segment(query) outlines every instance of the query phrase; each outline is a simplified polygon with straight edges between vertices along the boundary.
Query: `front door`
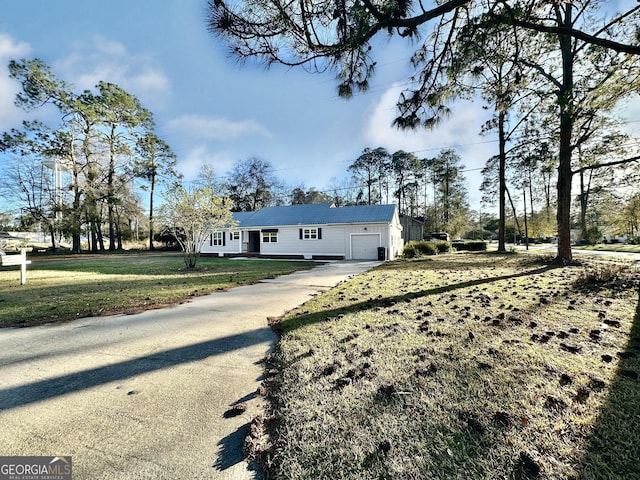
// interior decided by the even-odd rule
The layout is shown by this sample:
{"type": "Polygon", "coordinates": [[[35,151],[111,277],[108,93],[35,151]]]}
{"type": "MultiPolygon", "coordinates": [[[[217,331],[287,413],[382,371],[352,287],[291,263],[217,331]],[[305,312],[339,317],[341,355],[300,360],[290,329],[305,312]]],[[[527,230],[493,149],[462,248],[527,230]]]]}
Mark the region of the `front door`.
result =
{"type": "Polygon", "coordinates": [[[249,237],[248,253],[259,253],[260,251],[260,231],[248,231],[249,237]]]}

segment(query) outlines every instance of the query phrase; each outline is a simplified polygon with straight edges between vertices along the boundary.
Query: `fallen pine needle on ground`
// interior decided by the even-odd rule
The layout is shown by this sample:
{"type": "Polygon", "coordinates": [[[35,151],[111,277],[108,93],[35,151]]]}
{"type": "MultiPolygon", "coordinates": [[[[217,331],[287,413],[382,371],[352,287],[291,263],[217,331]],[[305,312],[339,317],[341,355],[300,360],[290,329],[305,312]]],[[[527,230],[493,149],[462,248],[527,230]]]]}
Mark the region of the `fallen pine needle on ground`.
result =
{"type": "Polygon", "coordinates": [[[271,401],[271,409],[252,426],[245,453],[260,460],[269,478],[394,479],[503,479],[507,478],[590,479],[640,478],[640,315],[638,304],[638,272],[631,266],[592,264],[557,267],[538,257],[481,253],[441,255],[422,259],[390,262],[341,284],[286,315],[273,326],[283,335],[269,362],[263,389],[271,401]]]}

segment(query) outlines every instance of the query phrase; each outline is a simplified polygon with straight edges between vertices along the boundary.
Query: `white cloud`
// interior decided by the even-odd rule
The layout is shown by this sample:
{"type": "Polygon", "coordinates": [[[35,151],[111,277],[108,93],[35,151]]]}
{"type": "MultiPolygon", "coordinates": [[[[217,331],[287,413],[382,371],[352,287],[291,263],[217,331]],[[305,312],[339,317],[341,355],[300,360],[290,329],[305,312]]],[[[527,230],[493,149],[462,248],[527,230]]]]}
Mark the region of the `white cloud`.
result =
{"type": "Polygon", "coordinates": [[[205,145],[195,145],[185,155],[180,157],[178,169],[184,176],[186,180],[191,180],[195,178],[203,165],[207,164],[212,165],[217,175],[222,177],[225,173],[231,169],[234,163],[232,155],[227,155],[223,153],[212,153],[205,145]]]}
{"type": "Polygon", "coordinates": [[[100,81],[114,83],[140,98],[144,105],[152,109],[162,106],[171,89],[170,83],[167,77],[161,69],[155,66],[152,58],[142,53],[130,53],[122,43],[108,40],[100,36],[95,36],[90,42],[73,45],[74,51],[65,58],[55,63],[54,70],[60,72],[60,76],[75,85],[78,90],[91,89],[100,81]]]}
{"type": "Polygon", "coordinates": [[[161,72],[149,67],[145,67],[143,71],[131,78],[131,83],[137,87],[135,88],[144,91],[167,92],[170,90],[170,86],[168,78],[161,72]]]}
{"type": "Polygon", "coordinates": [[[0,108],[0,131],[5,131],[19,126],[20,121],[25,117],[25,113],[14,105],[15,96],[20,90],[20,86],[18,82],[9,78],[6,67],[10,60],[19,59],[30,53],[30,47],[27,43],[17,41],[7,34],[0,32],[0,63],[2,70],[0,70],[0,108]]]}
{"type": "Polygon", "coordinates": [[[167,125],[167,128],[172,131],[193,138],[197,138],[211,140],[230,140],[248,136],[258,136],[266,138],[270,138],[271,134],[266,128],[254,120],[235,121],[224,118],[209,117],[200,115],[187,114],[170,121],[167,125]]]}
{"type": "Polygon", "coordinates": [[[488,115],[481,105],[467,102],[457,104],[452,106],[452,115],[433,130],[420,129],[413,131],[403,131],[391,125],[397,114],[396,103],[402,90],[401,86],[394,86],[384,93],[375,107],[371,116],[365,128],[365,140],[372,146],[382,146],[392,151],[400,149],[421,153],[426,152],[426,156],[436,155],[443,148],[465,149],[470,144],[485,142],[488,140],[478,135],[482,124],[487,120],[488,115]]]}
{"type": "Polygon", "coordinates": [[[460,102],[452,106],[452,115],[433,130],[402,131],[391,125],[396,114],[396,103],[402,90],[401,85],[395,85],[382,94],[373,110],[363,134],[367,146],[374,148],[381,146],[391,152],[402,150],[416,153],[421,158],[435,157],[442,149],[452,148],[459,154],[465,167],[471,203],[476,209],[481,195],[479,188],[482,180],[479,169],[483,167],[487,159],[497,154],[498,145],[491,136],[484,137],[479,135],[482,125],[490,116],[490,112],[483,109],[481,103],[460,102]]]}
{"type": "Polygon", "coordinates": [[[29,45],[25,42],[16,42],[12,37],[7,34],[0,32],[0,58],[3,60],[13,59],[21,57],[27,54],[31,49],[29,45]]]}
{"type": "Polygon", "coordinates": [[[99,36],[94,37],[94,42],[95,48],[97,53],[108,57],[120,58],[128,55],[127,49],[122,43],[115,41],[111,41],[99,36]]]}
{"type": "Polygon", "coordinates": [[[634,137],[640,136],[640,95],[635,95],[622,102],[614,111],[614,115],[622,120],[621,127],[622,131],[634,137]]]}

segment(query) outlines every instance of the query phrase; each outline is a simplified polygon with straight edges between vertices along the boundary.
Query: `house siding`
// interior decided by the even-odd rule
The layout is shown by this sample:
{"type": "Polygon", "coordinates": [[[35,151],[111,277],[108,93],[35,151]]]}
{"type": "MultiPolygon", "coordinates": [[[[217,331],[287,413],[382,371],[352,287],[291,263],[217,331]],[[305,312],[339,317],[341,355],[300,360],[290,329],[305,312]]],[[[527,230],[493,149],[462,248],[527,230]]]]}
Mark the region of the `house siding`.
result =
{"type": "Polygon", "coordinates": [[[299,228],[319,228],[315,226],[282,227],[278,229],[278,243],[261,243],[260,255],[301,255],[308,259],[316,256],[329,256],[342,257],[346,259],[353,259],[352,248],[352,236],[357,235],[375,235],[379,240],[379,246],[385,246],[389,251],[388,258],[393,259],[398,253],[398,246],[402,241],[400,234],[401,230],[392,228],[385,224],[369,224],[365,225],[341,226],[322,226],[322,239],[316,239],[300,240],[299,228]],[[394,238],[393,233],[397,233],[394,238]]]}
{"type": "Polygon", "coordinates": [[[290,227],[280,227],[278,230],[278,241],[275,243],[263,243],[261,238],[261,244],[260,253],[264,255],[299,255],[304,253],[300,251],[299,245],[303,242],[299,238],[299,233],[298,228],[290,227]]]}
{"type": "Polygon", "coordinates": [[[282,227],[278,229],[278,243],[262,243],[260,253],[264,255],[301,255],[306,258],[312,258],[316,256],[341,257],[351,260],[350,243],[350,234],[363,232],[365,227],[370,232],[381,233],[386,227],[373,225],[352,227],[338,226],[314,226],[282,227]],[[322,239],[300,239],[300,228],[322,228],[322,239]]]}
{"type": "MultiPolygon", "coordinates": [[[[402,230],[396,208],[393,213],[387,221],[381,222],[364,222],[325,224],[318,223],[287,225],[278,225],[270,222],[263,227],[256,223],[243,222],[235,229],[241,232],[241,240],[230,240],[229,231],[225,231],[225,245],[214,247],[208,239],[202,250],[202,254],[223,256],[251,253],[274,257],[323,258],[333,258],[354,259],[352,249],[352,243],[354,235],[361,235],[375,236],[377,245],[386,248],[386,258],[392,260],[398,255],[402,248],[402,230]],[[259,253],[257,247],[250,252],[248,246],[250,231],[254,235],[265,229],[278,232],[278,241],[274,243],[269,242],[264,243],[260,234],[259,253]],[[313,239],[307,239],[301,238],[300,229],[321,229],[321,238],[313,239]]],[[[369,251],[371,251],[373,237],[369,242],[369,251]]],[[[365,211],[367,207],[362,207],[365,211]]]]}
{"type": "Polygon", "coordinates": [[[411,241],[420,241],[424,239],[424,222],[406,215],[400,215],[400,222],[403,228],[402,235],[404,243],[407,243],[411,241]]]}
{"type": "Polygon", "coordinates": [[[240,239],[238,240],[231,240],[230,233],[227,229],[223,232],[224,236],[224,245],[212,245],[212,239],[210,234],[206,240],[201,253],[209,254],[214,253],[223,256],[226,254],[233,254],[242,252],[242,238],[245,232],[241,232],[240,239]]]}
{"type": "Polygon", "coordinates": [[[388,235],[387,236],[388,229],[386,225],[365,225],[363,226],[350,226],[345,228],[344,240],[345,244],[346,258],[351,259],[356,259],[357,255],[354,256],[353,248],[353,237],[365,235],[368,236],[375,236],[378,244],[377,246],[383,246],[387,245],[388,235]]]}

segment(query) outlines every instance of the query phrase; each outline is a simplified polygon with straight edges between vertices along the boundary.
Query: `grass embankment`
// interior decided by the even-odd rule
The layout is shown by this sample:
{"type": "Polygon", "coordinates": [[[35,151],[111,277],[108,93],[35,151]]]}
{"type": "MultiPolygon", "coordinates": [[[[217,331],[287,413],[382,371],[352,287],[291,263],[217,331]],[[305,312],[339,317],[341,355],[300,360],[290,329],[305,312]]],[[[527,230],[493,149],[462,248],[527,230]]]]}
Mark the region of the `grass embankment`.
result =
{"type": "Polygon", "coordinates": [[[622,281],[616,266],[557,268],[530,257],[489,254],[453,254],[426,260],[388,263],[336,287],[287,315],[277,326],[283,335],[272,357],[266,385],[273,396],[272,414],[252,427],[253,436],[247,439],[246,449],[260,456],[273,478],[418,479],[598,478],[607,479],[640,478],[640,313],[636,280],[622,281]],[[271,438],[264,437],[264,428],[271,432],[271,438]]]}
{"type": "Polygon", "coordinates": [[[40,256],[31,256],[32,263],[28,268],[26,285],[19,286],[19,272],[17,267],[0,269],[0,327],[34,325],[48,322],[68,320],[81,317],[136,311],[170,305],[218,290],[223,290],[311,267],[313,263],[302,261],[298,262],[261,260],[242,261],[219,258],[199,258],[196,270],[185,270],[181,254],[111,254],[107,255],[85,255],[54,257],[40,256]]]}

